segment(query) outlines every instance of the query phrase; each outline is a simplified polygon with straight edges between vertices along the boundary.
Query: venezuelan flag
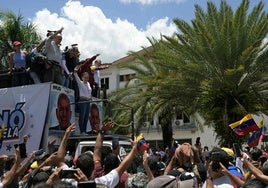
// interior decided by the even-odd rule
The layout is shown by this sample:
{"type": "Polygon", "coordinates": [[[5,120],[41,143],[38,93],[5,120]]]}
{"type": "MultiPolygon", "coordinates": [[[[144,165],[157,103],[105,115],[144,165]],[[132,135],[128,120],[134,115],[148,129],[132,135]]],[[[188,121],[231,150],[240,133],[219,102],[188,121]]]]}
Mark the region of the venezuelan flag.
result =
{"type": "Polygon", "coordinates": [[[137,138],[137,142],[138,140],[137,145],[138,149],[142,152],[143,152],[148,149],[148,145],[146,140],[145,139],[141,133],[137,138]]]}
{"type": "Polygon", "coordinates": [[[249,134],[251,132],[253,132],[260,129],[263,125],[263,120],[261,121],[257,124],[256,123],[252,117],[252,115],[251,114],[247,114],[246,116],[241,119],[241,120],[236,122],[229,125],[237,135],[241,136],[249,134]]]}
{"type": "Polygon", "coordinates": [[[249,147],[253,147],[258,145],[259,143],[263,138],[265,134],[266,128],[264,125],[263,127],[262,127],[257,131],[255,132],[248,138],[247,143],[249,147]]]}

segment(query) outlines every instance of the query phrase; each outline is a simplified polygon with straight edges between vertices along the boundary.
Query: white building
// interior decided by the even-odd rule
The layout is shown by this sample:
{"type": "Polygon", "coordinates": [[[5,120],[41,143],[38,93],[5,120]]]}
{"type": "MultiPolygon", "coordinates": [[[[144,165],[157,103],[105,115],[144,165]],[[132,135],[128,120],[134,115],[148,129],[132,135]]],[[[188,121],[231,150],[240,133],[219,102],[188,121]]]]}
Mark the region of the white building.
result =
{"type": "MultiPolygon", "coordinates": [[[[196,137],[200,137],[201,139],[202,146],[208,146],[210,150],[213,146],[217,145],[217,141],[213,129],[206,126],[198,127],[197,123],[193,117],[188,117],[182,113],[183,114],[178,114],[174,115],[174,119],[172,123],[173,130],[173,134],[174,139],[179,141],[179,143],[184,142],[189,142],[195,144],[196,137]]],[[[128,83],[130,77],[136,73],[132,70],[124,68],[120,68],[121,63],[130,63],[136,60],[131,56],[126,56],[117,60],[110,64],[109,68],[100,71],[101,81],[102,84],[106,84],[107,93],[118,90],[120,88],[125,87],[126,83],[128,83]]],[[[155,118],[154,122],[144,122],[144,127],[141,131],[146,139],[150,141],[154,145],[161,145],[162,139],[161,125],[158,124],[157,118],[155,118]],[[149,125],[151,127],[149,131],[148,130],[149,125]]],[[[138,52],[141,55],[146,53],[142,50],[138,52]]],[[[135,80],[134,83],[138,84],[139,80],[135,80]]]]}

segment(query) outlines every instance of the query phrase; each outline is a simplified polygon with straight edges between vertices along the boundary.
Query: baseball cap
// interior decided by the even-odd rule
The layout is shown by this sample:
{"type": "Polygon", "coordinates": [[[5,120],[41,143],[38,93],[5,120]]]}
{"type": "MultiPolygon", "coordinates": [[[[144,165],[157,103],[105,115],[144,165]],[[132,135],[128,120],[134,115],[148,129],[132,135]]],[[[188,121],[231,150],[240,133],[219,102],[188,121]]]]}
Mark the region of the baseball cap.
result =
{"type": "Polygon", "coordinates": [[[14,41],[13,44],[15,46],[21,45],[21,42],[18,41],[14,41]]]}

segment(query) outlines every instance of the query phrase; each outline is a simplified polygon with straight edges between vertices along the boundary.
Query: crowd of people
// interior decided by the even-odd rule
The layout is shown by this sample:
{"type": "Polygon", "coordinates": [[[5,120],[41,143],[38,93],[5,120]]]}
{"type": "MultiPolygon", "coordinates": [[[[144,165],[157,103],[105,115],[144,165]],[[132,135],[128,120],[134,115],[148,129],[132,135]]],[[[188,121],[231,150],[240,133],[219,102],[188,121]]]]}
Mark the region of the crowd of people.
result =
{"type": "MultiPolygon", "coordinates": [[[[102,156],[102,147],[105,133],[113,128],[113,122],[109,121],[99,128],[94,128],[97,132],[95,150],[82,153],[76,160],[66,150],[67,140],[75,128],[75,124],[70,125],[69,120],[63,128],[65,132],[57,152],[52,152],[50,148],[53,142],[49,142],[47,152],[40,153],[33,151],[25,158],[21,154],[21,148],[17,148],[13,156],[0,155],[1,179],[0,187],[20,188],[63,187],[127,187],[131,188],[156,187],[177,187],[188,188],[192,187],[213,188],[250,187],[259,188],[268,186],[268,154],[259,148],[246,148],[234,152],[233,148],[225,147],[213,147],[210,151],[208,146],[202,147],[199,136],[195,144],[187,143],[178,144],[176,141],[170,148],[160,149],[151,148],[148,143],[145,150],[140,149],[138,140],[132,140],[132,149],[125,157],[119,156],[119,145],[114,140],[113,147],[108,155],[102,156]]],[[[75,90],[76,103],[79,100],[79,126],[81,134],[85,134],[89,113],[93,114],[90,120],[92,126],[100,124],[98,110],[94,105],[90,108],[88,101],[93,97],[99,97],[100,79],[99,70],[106,68],[97,57],[101,54],[97,54],[80,62],[77,44],[72,45],[61,51],[60,46],[62,39],[63,28],[56,31],[48,31],[47,38],[43,41],[29,53],[25,52],[21,49],[22,44],[18,41],[13,42],[14,50],[10,55],[10,73],[12,77],[12,86],[18,86],[32,83],[53,82],[75,90]]],[[[66,114],[70,120],[70,109],[65,106],[66,114]]],[[[69,105],[69,99],[63,96],[61,103],[66,100],[69,105]]],[[[60,112],[57,108],[56,114],[60,117],[60,112]]],[[[58,125],[52,129],[59,129],[58,125]]],[[[59,105],[62,109],[65,105],[59,105]]]]}
{"type": "MultiPolygon", "coordinates": [[[[174,143],[172,147],[164,149],[151,148],[148,142],[146,148],[141,149],[139,140],[135,139],[131,141],[132,145],[131,151],[123,156],[119,154],[119,144],[115,140],[110,152],[104,155],[102,151],[105,132],[113,128],[113,121],[104,124],[97,134],[96,139],[96,143],[93,151],[86,151],[75,159],[66,149],[68,138],[75,129],[74,123],[67,128],[56,153],[48,149],[48,153],[32,151],[27,158],[21,158],[19,147],[17,148],[13,157],[4,155],[0,157],[1,169],[2,173],[0,187],[24,188],[31,187],[37,188],[46,187],[68,187],[72,188],[95,187],[125,187],[129,188],[158,187],[173,187],[188,188],[192,187],[199,188],[212,188],[217,187],[222,188],[251,187],[258,188],[265,187],[268,183],[268,154],[264,151],[256,147],[241,149],[239,153],[234,152],[233,148],[221,147],[213,147],[210,151],[206,145],[203,149],[199,137],[195,144],[185,143],[180,144],[174,143]]],[[[48,148],[54,143],[49,142],[48,148]]]]}
{"type": "Polygon", "coordinates": [[[76,101],[79,101],[79,92],[82,88],[78,88],[77,81],[78,83],[86,71],[89,77],[87,81],[89,84],[88,88],[90,89],[90,96],[86,97],[99,97],[99,93],[101,85],[99,70],[107,68],[109,67],[106,65],[102,65],[101,60],[95,59],[101,54],[97,54],[90,58],[83,60],[79,60],[80,53],[77,44],[73,44],[64,48],[64,50],[61,50],[61,42],[63,38],[63,28],[56,31],[52,31],[48,30],[46,38],[37,46],[33,48],[31,52],[24,51],[22,47],[24,45],[19,41],[13,41],[13,52],[10,53],[9,73],[12,77],[12,86],[20,86],[29,84],[33,84],[45,82],[52,82],[73,89],[75,92],[76,101]],[[75,79],[74,72],[76,71],[80,79],[75,79]]]}

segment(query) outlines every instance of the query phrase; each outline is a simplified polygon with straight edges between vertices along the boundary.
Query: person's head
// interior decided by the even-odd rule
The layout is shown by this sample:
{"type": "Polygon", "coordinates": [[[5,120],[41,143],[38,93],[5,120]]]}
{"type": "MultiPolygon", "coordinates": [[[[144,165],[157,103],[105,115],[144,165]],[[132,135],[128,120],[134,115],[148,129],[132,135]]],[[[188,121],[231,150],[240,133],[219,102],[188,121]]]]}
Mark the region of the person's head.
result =
{"type": "Polygon", "coordinates": [[[82,79],[84,83],[85,81],[85,83],[89,81],[89,76],[88,72],[84,72],[83,74],[82,72],[82,79]]]}
{"type": "Polygon", "coordinates": [[[120,163],[119,159],[117,155],[112,153],[110,153],[105,157],[104,161],[103,166],[104,164],[104,168],[105,174],[107,174],[114,169],[118,167],[120,163]]]}
{"type": "Polygon", "coordinates": [[[80,53],[77,46],[71,46],[73,47],[69,50],[70,58],[75,57],[79,57],[80,53]]]}
{"type": "Polygon", "coordinates": [[[100,61],[102,60],[96,60],[94,64],[97,66],[100,66],[102,62],[100,61]]]}
{"type": "Polygon", "coordinates": [[[193,164],[201,162],[199,160],[198,150],[196,149],[188,143],[183,143],[176,148],[174,156],[177,161],[177,165],[185,170],[191,169],[193,164]]]}
{"type": "Polygon", "coordinates": [[[226,152],[220,148],[216,147],[212,149],[210,153],[210,161],[212,161],[212,171],[217,172],[220,168],[220,164],[218,163],[220,163],[226,167],[227,169],[229,165],[229,160],[230,158],[226,152]]]}
{"type": "Polygon", "coordinates": [[[21,46],[21,42],[19,41],[15,41],[14,40],[13,45],[15,52],[16,50],[20,50],[21,46]]]}
{"type": "Polygon", "coordinates": [[[92,130],[98,130],[100,125],[100,119],[99,110],[96,104],[93,103],[91,106],[90,113],[91,111],[90,116],[90,123],[92,130]]]}
{"type": "Polygon", "coordinates": [[[252,151],[251,149],[250,155],[252,160],[254,161],[258,161],[258,160],[262,155],[262,150],[256,147],[254,147],[252,151]]]}
{"type": "Polygon", "coordinates": [[[87,152],[83,153],[78,157],[78,158],[76,162],[76,168],[80,168],[81,171],[85,174],[87,178],[91,179],[92,173],[94,169],[94,163],[93,158],[91,154],[87,152]]]}
{"type": "Polygon", "coordinates": [[[62,40],[62,35],[61,34],[57,34],[54,38],[55,43],[58,45],[60,45],[60,44],[62,40]]]}
{"type": "Polygon", "coordinates": [[[56,112],[56,114],[59,124],[61,130],[66,130],[70,124],[71,116],[72,112],[70,108],[70,102],[69,98],[66,94],[62,93],[58,96],[58,98],[56,112]]]}

